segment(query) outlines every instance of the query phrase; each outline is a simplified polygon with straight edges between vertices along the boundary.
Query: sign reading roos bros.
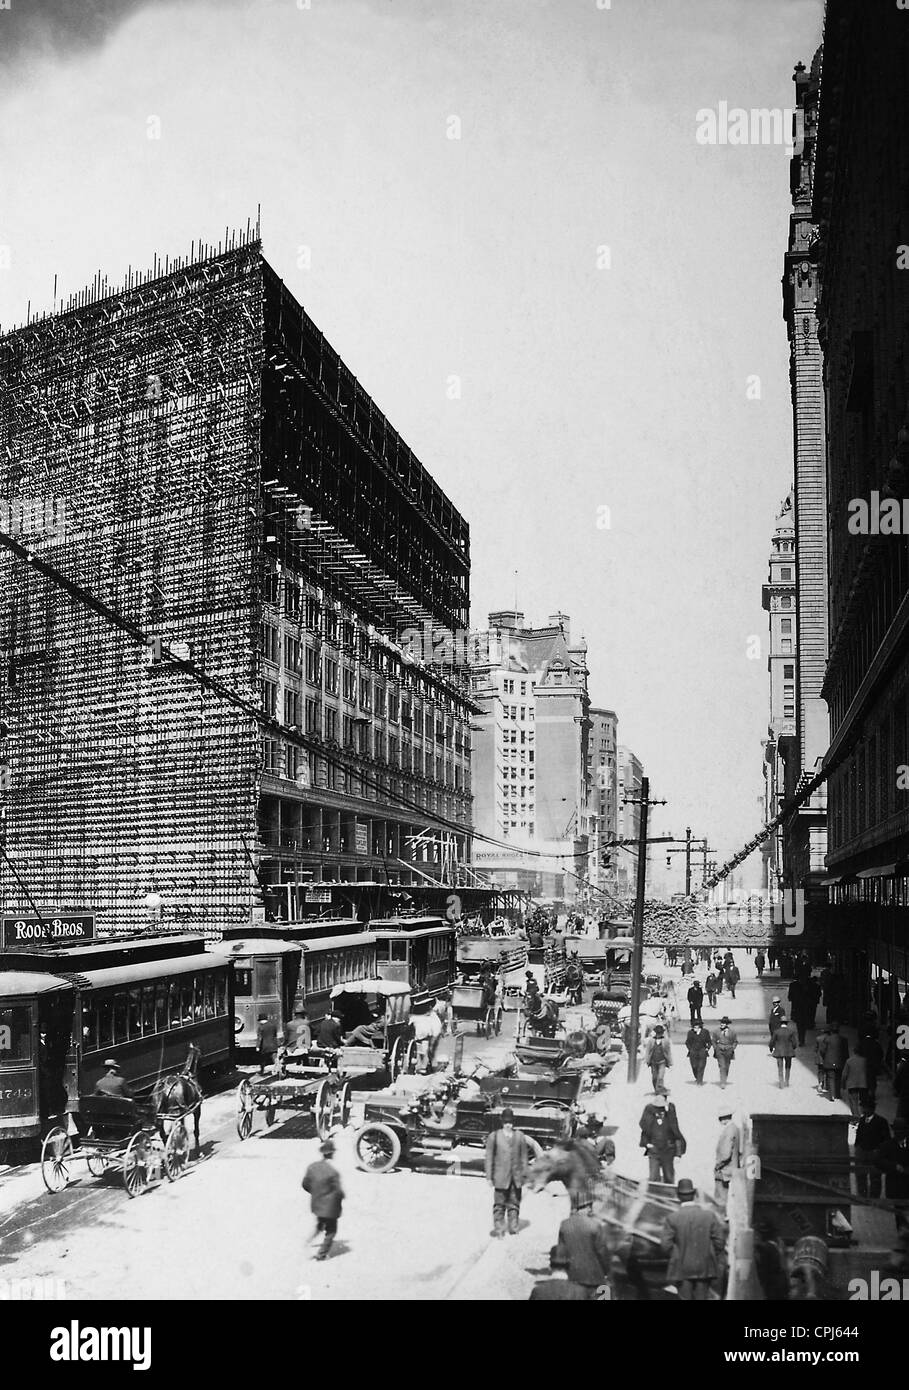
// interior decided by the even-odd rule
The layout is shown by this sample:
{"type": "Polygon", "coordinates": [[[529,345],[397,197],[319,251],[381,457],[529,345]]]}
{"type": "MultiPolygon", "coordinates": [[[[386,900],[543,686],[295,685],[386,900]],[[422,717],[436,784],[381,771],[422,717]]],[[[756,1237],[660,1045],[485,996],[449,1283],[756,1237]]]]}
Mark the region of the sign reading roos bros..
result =
{"type": "Polygon", "coordinates": [[[33,917],[3,917],[0,921],[0,950],[53,942],[90,940],[95,937],[95,919],[93,914],[71,914],[63,916],[33,917]]]}

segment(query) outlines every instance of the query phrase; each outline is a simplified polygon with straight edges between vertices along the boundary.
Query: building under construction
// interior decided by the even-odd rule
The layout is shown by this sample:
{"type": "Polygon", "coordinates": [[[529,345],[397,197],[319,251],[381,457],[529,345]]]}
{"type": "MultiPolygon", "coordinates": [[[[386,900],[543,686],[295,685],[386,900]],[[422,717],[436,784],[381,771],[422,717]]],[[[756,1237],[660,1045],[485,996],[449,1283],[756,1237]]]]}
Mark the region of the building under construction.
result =
{"type": "Polygon", "coordinates": [[[263,905],[274,918],[310,916],[333,883],[453,884],[470,851],[470,698],[456,648],[414,649],[413,634],[467,630],[470,534],[464,521],[264,260],[254,235],[215,252],[133,277],[115,294],[99,281],[63,309],[0,337],[0,429],[4,509],[0,551],[3,658],[0,765],[3,822],[0,899],[3,914],[93,910],[100,929],[242,925],[263,905]]]}

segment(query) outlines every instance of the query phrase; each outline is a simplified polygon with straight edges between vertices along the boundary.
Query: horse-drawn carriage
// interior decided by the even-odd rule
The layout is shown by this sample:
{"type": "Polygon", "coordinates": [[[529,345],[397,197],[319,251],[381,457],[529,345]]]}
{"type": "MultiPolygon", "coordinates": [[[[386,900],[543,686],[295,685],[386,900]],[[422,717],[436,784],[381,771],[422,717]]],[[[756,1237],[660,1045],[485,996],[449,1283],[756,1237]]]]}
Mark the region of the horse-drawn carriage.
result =
{"type": "Polygon", "coordinates": [[[189,1139],[183,1122],[191,1113],[197,1116],[201,1098],[187,1109],[167,1110],[157,1087],[152,1099],[144,1102],[124,1097],[104,1095],[80,1096],[74,1118],[78,1131],[74,1141],[65,1128],[57,1126],[50,1130],[43,1141],[41,1156],[42,1179],[49,1192],[57,1193],[67,1188],[75,1163],[84,1161],[91,1175],[98,1178],[119,1167],[128,1196],[135,1198],[164,1177],[173,1182],[183,1174],[189,1159],[189,1139]]]}
{"type": "Polygon", "coordinates": [[[503,1017],[503,1004],[499,1001],[497,993],[478,983],[455,985],[451,991],[451,1003],[453,1015],[456,1022],[475,1022],[477,1034],[488,1039],[501,1033],[503,1017]]]}
{"type": "Polygon", "coordinates": [[[367,1100],[363,1122],[353,1137],[357,1165],[367,1172],[388,1173],[402,1161],[410,1164],[422,1157],[448,1153],[463,1146],[484,1147],[488,1137],[500,1124],[502,1109],[512,1108],[516,1125],[526,1138],[533,1157],[538,1157],[547,1145],[570,1138],[576,1127],[581,1077],[533,1080],[492,1076],[476,1083],[466,1078],[439,1078],[437,1085],[416,1095],[399,1095],[387,1092],[367,1100]]]}
{"type": "Polygon", "coordinates": [[[250,1137],[256,1111],[264,1113],[267,1126],[273,1126],[281,1109],[312,1115],[320,1138],[326,1138],[336,1124],[346,1125],[349,1119],[352,1089],[370,1091],[387,1087],[403,1072],[412,1072],[416,1067],[419,1045],[415,1032],[430,1030],[429,1016],[411,1017],[411,989],[406,983],[376,979],[344,983],[332,989],[332,1010],[340,1018],[342,1035],[358,1039],[329,1048],[310,1045],[295,1052],[285,1050],[280,1054],[277,1074],[244,1078],[237,1091],[237,1128],[241,1140],[250,1137]]]}

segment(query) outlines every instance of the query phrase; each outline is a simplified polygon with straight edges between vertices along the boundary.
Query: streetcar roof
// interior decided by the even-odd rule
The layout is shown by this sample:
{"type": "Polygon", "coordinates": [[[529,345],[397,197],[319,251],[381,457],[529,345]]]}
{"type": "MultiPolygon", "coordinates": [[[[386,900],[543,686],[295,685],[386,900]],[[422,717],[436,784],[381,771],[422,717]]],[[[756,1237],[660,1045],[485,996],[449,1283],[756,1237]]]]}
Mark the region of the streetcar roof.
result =
{"type": "Polygon", "coordinates": [[[270,938],[261,938],[251,937],[213,943],[209,948],[209,953],[227,959],[232,959],[245,956],[252,957],[285,955],[293,953],[299,955],[301,951],[301,944],[270,938]]]}
{"type": "Polygon", "coordinates": [[[353,994],[357,995],[370,994],[385,997],[394,997],[411,994],[411,986],[403,982],[393,981],[378,979],[356,981],[339,984],[332,989],[330,997],[335,998],[343,994],[353,994]]]}
{"type": "Polygon", "coordinates": [[[374,931],[378,929],[404,931],[408,932],[416,928],[433,926],[437,928],[453,929],[453,924],[440,916],[432,914],[426,914],[411,917],[401,916],[393,916],[383,919],[372,919],[369,924],[369,930],[374,931]]]}
{"type": "Polygon", "coordinates": [[[79,979],[83,986],[95,989],[169,979],[226,966],[227,961],[210,952],[168,960],[151,961],[104,969],[79,971],[79,979]]]}
{"type": "Polygon", "coordinates": [[[347,948],[359,945],[374,945],[375,935],[371,932],[360,932],[353,934],[319,938],[300,943],[305,953],[309,954],[326,950],[347,948]]]}
{"type": "Polygon", "coordinates": [[[43,973],[24,971],[0,971],[0,1002],[11,997],[38,995],[64,990],[71,990],[75,987],[71,982],[59,977],[43,973]]]}
{"type": "MultiPolygon", "coordinates": [[[[371,924],[371,932],[385,940],[391,939],[408,941],[410,940],[440,935],[440,927],[435,927],[422,928],[417,930],[403,932],[399,929],[394,927],[385,927],[379,924],[371,924]]],[[[448,931],[452,930],[449,925],[448,931]]]]}

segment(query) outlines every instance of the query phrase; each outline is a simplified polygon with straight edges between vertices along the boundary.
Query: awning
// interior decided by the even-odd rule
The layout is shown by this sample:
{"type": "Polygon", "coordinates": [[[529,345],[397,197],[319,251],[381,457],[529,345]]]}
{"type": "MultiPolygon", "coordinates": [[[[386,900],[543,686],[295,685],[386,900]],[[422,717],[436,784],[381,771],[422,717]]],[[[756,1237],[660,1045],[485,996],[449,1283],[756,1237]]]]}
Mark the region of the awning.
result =
{"type": "Polygon", "coordinates": [[[334,999],[344,994],[357,995],[375,995],[381,997],[393,997],[410,994],[411,990],[409,985],[402,982],[379,979],[348,982],[337,985],[332,989],[330,997],[334,999]]]}
{"type": "Polygon", "coordinates": [[[895,875],[897,868],[897,863],[892,863],[858,871],[854,876],[860,879],[886,877],[891,877],[895,875]]]}

